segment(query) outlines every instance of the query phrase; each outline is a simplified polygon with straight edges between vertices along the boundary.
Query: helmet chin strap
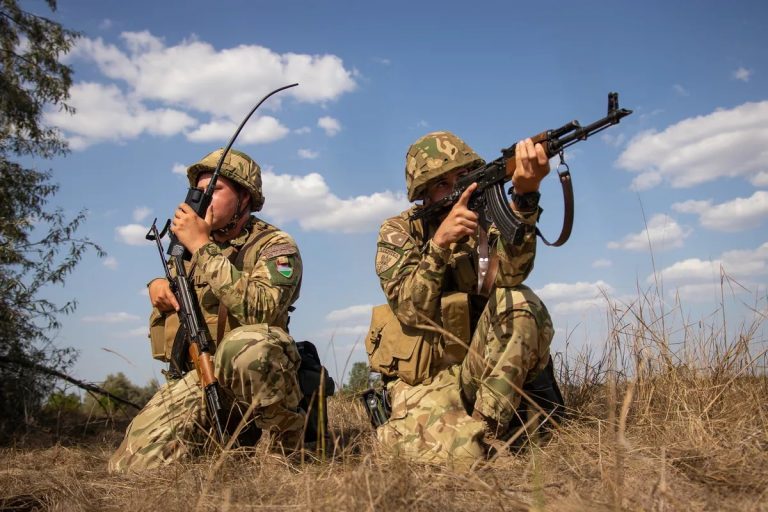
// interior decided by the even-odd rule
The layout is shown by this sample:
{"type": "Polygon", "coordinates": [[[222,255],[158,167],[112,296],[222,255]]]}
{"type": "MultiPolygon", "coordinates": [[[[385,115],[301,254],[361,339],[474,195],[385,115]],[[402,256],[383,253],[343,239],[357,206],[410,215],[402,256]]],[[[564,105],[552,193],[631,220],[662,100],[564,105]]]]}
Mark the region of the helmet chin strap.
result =
{"type": "Polygon", "coordinates": [[[223,227],[214,231],[213,233],[222,236],[226,236],[231,230],[235,228],[242,218],[248,209],[248,204],[247,202],[243,208],[241,197],[239,194],[236,207],[236,211],[233,215],[230,221],[223,227]]]}

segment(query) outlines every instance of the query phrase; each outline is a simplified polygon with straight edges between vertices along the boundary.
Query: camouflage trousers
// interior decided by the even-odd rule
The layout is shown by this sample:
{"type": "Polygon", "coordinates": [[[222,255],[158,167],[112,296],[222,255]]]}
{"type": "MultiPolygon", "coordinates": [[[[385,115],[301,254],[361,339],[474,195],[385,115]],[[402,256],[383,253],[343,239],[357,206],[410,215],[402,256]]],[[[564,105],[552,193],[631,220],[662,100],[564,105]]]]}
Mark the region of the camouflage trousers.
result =
{"type": "Polygon", "coordinates": [[[473,410],[493,420],[503,428],[510,423],[521,400],[520,389],[546,367],[549,357],[549,347],[555,330],[545,304],[525,285],[512,288],[496,288],[491,295],[474,332],[468,353],[461,364],[440,371],[420,384],[410,386],[398,379],[388,384],[387,389],[392,409],[389,421],[377,429],[377,437],[385,449],[425,462],[452,462],[460,464],[469,463],[484,455],[483,436],[486,422],[476,420],[471,417],[473,410]]]}
{"type": "MultiPolygon", "coordinates": [[[[239,327],[227,334],[219,345],[214,357],[215,373],[226,402],[232,404],[232,415],[235,425],[252,403],[254,408],[250,419],[256,426],[286,444],[299,443],[306,416],[298,407],[301,396],[297,376],[300,357],[293,339],[281,329],[260,324],[239,327]]],[[[214,441],[210,433],[210,423],[206,414],[203,394],[196,371],[190,371],[181,379],[168,382],[152,398],[128,426],[124,440],[110,459],[108,468],[110,472],[136,471],[160,466],[203,451],[214,441]]]]}

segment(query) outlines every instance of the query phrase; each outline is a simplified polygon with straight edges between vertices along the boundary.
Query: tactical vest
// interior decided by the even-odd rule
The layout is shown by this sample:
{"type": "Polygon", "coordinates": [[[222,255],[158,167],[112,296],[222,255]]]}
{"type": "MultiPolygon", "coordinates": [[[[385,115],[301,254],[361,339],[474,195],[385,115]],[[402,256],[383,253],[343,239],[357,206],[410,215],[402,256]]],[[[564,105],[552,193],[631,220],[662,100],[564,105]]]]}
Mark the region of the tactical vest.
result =
{"type": "MultiPolygon", "coordinates": [[[[275,227],[259,219],[254,220],[251,234],[239,250],[231,245],[222,249],[223,255],[227,257],[239,271],[250,272],[255,265],[263,248],[279,230],[275,227]]],[[[215,342],[219,343],[227,333],[240,325],[236,318],[226,312],[226,309],[207,284],[200,284],[194,279],[197,297],[201,308],[204,320],[215,342]]],[[[153,308],[150,318],[150,337],[152,357],[164,362],[170,362],[173,344],[179,327],[179,318],[175,312],[160,312],[157,308],[153,308]]],[[[289,311],[285,311],[272,325],[287,330],[289,311]]],[[[189,262],[185,262],[188,275],[194,276],[194,269],[189,262]]]]}
{"type": "MultiPolygon", "coordinates": [[[[395,316],[388,304],[373,308],[371,324],[366,341],[366,348],[372,370],[379,372],[386,377],[398,377],[410,384],[418,384],[444,368],[461,362],[466,354],[474,330],[487,300],[477,295],[476,241],[470,238],[464,242],[453,244],[442,286],[440,318],[432,319],[436,325],[425,324],[423,329],[403,325],[395,316]]],[[[389,221],[397,224],[415,240],[418,247],[422,252],[433,235],[435,227],[425,226],[423,222],[410,220],[411,209],[397,217],[389,221]]]]}

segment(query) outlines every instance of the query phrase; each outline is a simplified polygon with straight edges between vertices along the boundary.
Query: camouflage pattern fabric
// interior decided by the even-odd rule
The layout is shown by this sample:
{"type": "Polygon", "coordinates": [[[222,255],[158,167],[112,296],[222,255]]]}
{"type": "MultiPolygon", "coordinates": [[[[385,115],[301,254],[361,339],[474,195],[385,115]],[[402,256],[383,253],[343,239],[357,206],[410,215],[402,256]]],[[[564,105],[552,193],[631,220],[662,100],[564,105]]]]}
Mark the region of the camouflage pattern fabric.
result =
{"type": "MultiPolygon", "coordinates": [[[[268,431],[282,431],[281,437],[286,445],[299,437],[305,414],[297,412],[300,393],[295,375],[299,358],[295,343],[286,332],[289,306],[299,297],[302,273],[302,262],[297,246],[289,235],[252,216],[239,236],[225,243],[211,241],[193,254],[188,270],[192,276],[204,319],[211,334],[216,336],[220,302],[227,306],[228,313],[222,342],[215,352],[215,370],[224,394],[230,397],[239,410],[245,410],[255,399],[257,407],[253,417],[256,424],[268,431]],[[242,249],[236,261],[237,265],[229,260],[233,252],[242,249]]],[[[109,462],[112,471],[152,467],[177,459],[189,453],[197,453],[206,441],[207,418],[203,413],[202,392],[199,388],[196,372],[191,371],[178,381],[170,382],[159,391],[128,427],[124,442],[109,462]]],[[[165,339],[173,339],[176,331],[158,334],[165,339]]]]}
{"type": "MultiPolygon", "coordinates": [[[[211,334],[216,336],[220,302],[224,304],[228,311],[225,332],[241,325],[264,323],[287,329],[289,313],[288,308],[299,298],[303,267],[299,250],[290,235],[255,217],[251,217],[240,236],[225,243],[211,241],[195,253],[187,267],[187,275],[192,275],[204,319],[211,334]],[[233,253],[247,245],[245,252],[237,257],[243,261],[240,266],[231,261],[233,253]]],[[[163,339],[157,345],[165,345],[164,352],[153,345],[153,354],[160,360],[169,361],[170,349],[178,327],[174,312],[164,313],[154,309],[150,318],[150,330],[153,336],[163,339]],[[153,329],[166,325],[165,331],[153,329]]],[[[171,267],[171,271],[174,276],[176,271],[171,267]]]]}
{"type": "Polygon", "coordinates": [[[426,188],[428,182],[455,169],[462,168],[473,169],[485,164],[484,160],[462,140],[451,132],[441,131],[430,133],[422,137],[411,145],[406,155],[405,175],[409,201],[421,199],[426,188]]]}
{"type": "MultiPolygon", "coordinates": [[[[260,211],[264,202],[264,197],[262,193],[262,187],[261,170],[258,164],[245,153],[231,148],[222,162],[220,174],[244,187],[251,194],[251,205],[252,211],[260,211]]],[[[220,148],[203,157],[200,161],[187,168],[187,175],[191,187],[196,187],[199,175],[205,172],[214,172],[223,152],[223,148],[220,148]]]]}
{"type": "MultiPolygon", "coordinates": [[[[523,223],[530,227],[516,243],[504,243],[493,226],[489,233],[490,245],[500,260],[493,292],[480,316],[470,344],[470,352],[460,367],[460,377],[455,389],[448,386],[429,392],[431,401],[442,400],[433,395],[445,392],[451,396],[461,391],[467,400],[465,415],[475,410],[503,425],[507,425],[521,399],[513,386],[520,386],[546,365],[554,329],[546,308],[539,298],[522,283],[532,270],[536,246],[535,224],[540,214],[539,210],[529,213],[516,212],[523,223]]],[[[424,324],[422,317],[428,317],[440,325],[440,299],[443,294],[455,291],[475,294],[477,282],[476,257],[476,241],[470,238],[453,244],[448,248],[442,249],[431,241],[437,226],[409,220],[412,208],[398,216],[386,220],[380,230],[377,247],[376,270],[389,304],[401,322],[414,327],[424,324]]],[[[449,459],[457,457],[444,442],[438,448],[447,452],[439,456],[435,453],[437,444],[429,439],[424,425],[414,417],[399,423],[397,450],[420,460],[432,460],[438,457],[449,459]],[[402,447],[411,442],[411,448],[402,447]]],[[[414,393],[409,402],[409,408],[419,411],[421,406],[413,402],[423,394],[414,393]]],[[[404,384],[396,380],[391,386],[397,392],[404,384]]],[[[389,440],[385,445],[392,446],[391,436],[382,434],[378,437],[389,440]]],[[[439,365],[434,365],[434,372],[441,369],[439,365]]],[[[420,413],[422,419],[430,416],[420,413]]],[[[428,402],[423,409],[431,407],[428,402]]]]}
{"type": "MultiPolygon", "coordinates": [[[[301,394],[296,373],[301,360],[293,339],[281,329],[261,324],[238,327],[225,337],[215,355],[215,372],[226,399],[233,404],[231,424],[236,423],[252,403],[255,407],[251,421],[287,449],[293,449],[300,440],[305,414],[297,409],[301,394]]],[[[113,473],[136,471],[158,467],[204,451],[206,447],[214,443],[197,374],[193,370],[179,380],[170,382],[163,386],[131,422],[121,445],[109,460],[109,471],[113,473]]]]}
{"type": "Polygon", "coordinates": [[[246,227],[244,234],[228,242],[222,243],[211,241],[199,249],[192,257],[191,266],[194,270],[194,281],[198,287],[198,297],[207,322],[211,320],[215,325],[220,301],[226,306],[230,316],[240,325],[264,323],[286,327],[288,307],[298,299],[303,269],[300,254],[294,241],[287,233],[277,230],[261,220],[252,217],[246,227]],[[242,269],[238,269],[229,259],[231,252],[242,247],[261,232],[270,228],[275,230],[260,248],[248,248],[244,258],[242,269]]]}
{"type": "Polygon", "coordinates": [[[447,462],[459,467],[467,466],[485,454],[483,443],[484,423],[470,417],[463,406],[459,390],[459,367],[455,366],[439,372],[429,380],[416,386],[410,386],[399,379],[387,385],[388,396],[391,402],[392,410],[389,421],[377,429],[377,437],[382,448],[395,455],[403,456],[425,462],[438,463],[447,462]]]}
{"type": "Polygon", "coordinates": [[[482,314],[470,345],[470,349],[461,366],[461,387],[468,404],[484,416],[494,419],[502,428],[509,424],[521,400],[519,392],[525,382],[533,380],[537,374],[545,368],[549,359],[549,347],[555,331],[550,316],[545,306],[530,288],[522,285],[512,288],[496,287],[482,314]]]}
{"type": "MultiPolygon", "coordinates": [[[[437,226],[425,226],[421,221],[411,221],[410,216],[417,205],[397,216],[386,220],[380,229],[377,244],[376,271],[388,302],[399,319],[406,325],[415,326],[420,324],[420,315],[435,320],[439,319],[440,299],[444,293],[454,291],[475,294],[477,282],[476,251],[477,243],[474,238],[468,238],[453,244],[447,248],[441,248],[431,241],[437,226]]],[[[496,286],[511,287],[520,285],[532,271],[536,247],[535,229],[526,229],[518,244],[504,242],[498,235],[498,230],[492,226],[489,234],[490,246],[499,258],[499,267],[495,281],[496,286]]],[[[539,211],[525,214],[518,213],[523,223],[529,226],[535,226],[539,211]]]]}

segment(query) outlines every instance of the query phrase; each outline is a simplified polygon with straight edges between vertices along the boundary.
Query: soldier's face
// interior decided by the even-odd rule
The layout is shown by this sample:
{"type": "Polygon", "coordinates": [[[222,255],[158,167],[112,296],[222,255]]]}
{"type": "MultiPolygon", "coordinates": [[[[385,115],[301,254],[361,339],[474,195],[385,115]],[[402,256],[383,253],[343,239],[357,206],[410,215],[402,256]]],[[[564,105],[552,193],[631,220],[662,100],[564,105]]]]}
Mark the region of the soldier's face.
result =
{"type": "Polygon", "coordinates": [[[463,168],[459,168],[451,171],[434,180],[428,185],[426,190],[424,204],[427,205],[437,202],[449,195],[453,190],[458,179],[468,174],[470,170],[463,168]]]}
{"type": "MultiPolygon", "coordinates": [[[[240,197],[240,208],[243,208],[247,197],[243,198],[247,193],[237,188],[235,184],[228,179],[220,176],[217,180],[211,203],[213,210],[213,218],[212,229],[219,229],[227,225],[237,211],[238,203],[238,197],[240,197]]],[[[203,173],[198,177],[197,188],[205,190],[207,187],[212,175],[211,173],[203,173]]]]}

